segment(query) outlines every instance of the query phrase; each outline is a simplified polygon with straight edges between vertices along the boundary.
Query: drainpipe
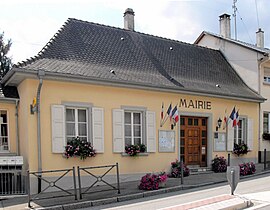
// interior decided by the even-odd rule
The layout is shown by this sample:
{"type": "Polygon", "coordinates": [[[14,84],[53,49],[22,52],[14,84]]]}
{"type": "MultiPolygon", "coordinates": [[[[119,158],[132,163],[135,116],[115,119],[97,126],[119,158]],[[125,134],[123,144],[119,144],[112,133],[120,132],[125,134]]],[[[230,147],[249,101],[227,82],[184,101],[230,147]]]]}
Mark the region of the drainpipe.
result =
{"type": "MultiPolygon", "coordinates": [[[[42,165],[41,148],[41,131],[40,114],[40,96],[41,90],[43,83],[43,77],[45,76],[45,72],[43,70],[39,70],[38,72],[39,84],[37,91],[37,97],[36,95],[37,101],[37,105],[36,103],[37,111],[37,137],[38,155],[38,172],[40,172],[42,171],[42,165]]],[[[42,192],[41,191],[41,173],[38,176],[38,193],[42,192]]]]}
{"type": "Polygon", "coordinates": [[[18,106],[19,100],[16,100],[15,103],[16,112],[15,110],[16,127],[16,153],[19,157],[20,153],[19,138],[19,129],[18,114],[18,106]]]}

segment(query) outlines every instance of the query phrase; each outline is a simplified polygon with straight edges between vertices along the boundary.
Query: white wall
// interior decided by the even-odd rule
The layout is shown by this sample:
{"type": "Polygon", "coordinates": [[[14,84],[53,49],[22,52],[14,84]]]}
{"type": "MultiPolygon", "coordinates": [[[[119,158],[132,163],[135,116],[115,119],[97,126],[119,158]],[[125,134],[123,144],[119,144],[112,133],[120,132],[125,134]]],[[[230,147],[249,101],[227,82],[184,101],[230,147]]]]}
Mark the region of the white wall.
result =
{"type": "Polygon", "coordinates": [[[249,50],[246,48],[221,39],[209,35],[205,35],[200,41],[197,45],[203,46],[214,49],[221,50],[221,51],[225,56],[230,63],[248,86],[254,90],[257,91],[259,90],[259,80],[258,69],[257,54],[255,51],[249,50]]]}

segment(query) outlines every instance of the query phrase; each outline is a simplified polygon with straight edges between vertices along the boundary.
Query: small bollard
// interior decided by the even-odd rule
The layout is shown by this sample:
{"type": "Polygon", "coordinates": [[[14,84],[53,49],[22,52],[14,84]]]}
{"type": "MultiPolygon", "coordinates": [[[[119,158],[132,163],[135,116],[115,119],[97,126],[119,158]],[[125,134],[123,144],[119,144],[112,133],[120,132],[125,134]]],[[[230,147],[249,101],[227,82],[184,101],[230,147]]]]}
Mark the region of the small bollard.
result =
{"type": "Polygon", "coordinates": [[[228,154],[228,160],[227,163],[228,161],[228,166],[230,166],[230,154],[228,154]]]}
{"type": "Polygon", "coordinates": [[[240,175],[240,170],[239,166],[228,166],[227,169],[227,179],[230,185],[231,189],[231,195],[234,195],[234,192],[236,188],[239,181],[240,175]]]}
{"type": "Polygon", "coordinates": [[[264,149],[264,170],[266,170],[266,149],[264,149]]]}
{"type": "Polygon", "coordinates": [[[231,189],[231,195],[234,195],[234,191],[235,187],[234,188],[235,182],[234,174],[235,172],[233,168],[230,173],[231,173],[231,180],[232,184],[231,189]]]}
{"type": "Polygon", "coordinates": [[[181,185],[183,185],[183,181],[184,171],[183,167],[184,163],[183,165],[183,161],[182,159],[180,165],[181,163],[181,185]]]}

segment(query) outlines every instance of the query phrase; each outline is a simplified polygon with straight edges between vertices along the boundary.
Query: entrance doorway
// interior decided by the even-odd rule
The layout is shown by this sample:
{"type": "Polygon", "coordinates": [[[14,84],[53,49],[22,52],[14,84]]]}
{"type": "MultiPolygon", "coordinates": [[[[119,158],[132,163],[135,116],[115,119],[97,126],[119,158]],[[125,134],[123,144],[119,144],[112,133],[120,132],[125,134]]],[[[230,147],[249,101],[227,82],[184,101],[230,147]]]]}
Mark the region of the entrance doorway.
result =
{"type": "Polygon", "coordinates": [[[206,167],[207,166],[207,162],[206,158],[207,154],[207,118],[203,117],[199,117],[181,116],[180,121],[180,157],[184,162],[187,165],[198,165],[202,167],[206,167]]]}

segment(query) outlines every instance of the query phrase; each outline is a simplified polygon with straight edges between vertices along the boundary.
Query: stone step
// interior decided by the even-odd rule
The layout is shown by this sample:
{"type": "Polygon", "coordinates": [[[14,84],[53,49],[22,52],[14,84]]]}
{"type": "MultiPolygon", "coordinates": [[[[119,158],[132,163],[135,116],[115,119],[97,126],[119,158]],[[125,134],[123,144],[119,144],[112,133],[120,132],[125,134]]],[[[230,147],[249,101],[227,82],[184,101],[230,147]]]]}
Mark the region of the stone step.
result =
{"type": "Polygon", "coordinates": [[[197,168],[189,168],[190,170],[190,174],[207,174],[212,173],[214,172],[210,169],[212,168],[204,167],[201,167],[197,168]]]}

